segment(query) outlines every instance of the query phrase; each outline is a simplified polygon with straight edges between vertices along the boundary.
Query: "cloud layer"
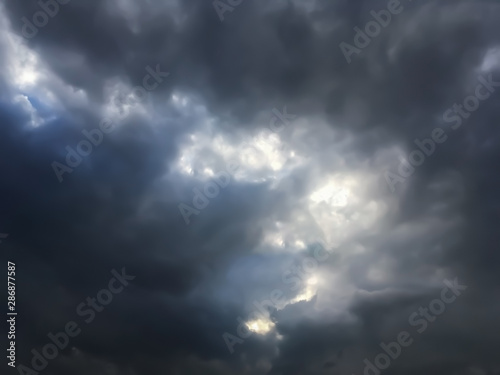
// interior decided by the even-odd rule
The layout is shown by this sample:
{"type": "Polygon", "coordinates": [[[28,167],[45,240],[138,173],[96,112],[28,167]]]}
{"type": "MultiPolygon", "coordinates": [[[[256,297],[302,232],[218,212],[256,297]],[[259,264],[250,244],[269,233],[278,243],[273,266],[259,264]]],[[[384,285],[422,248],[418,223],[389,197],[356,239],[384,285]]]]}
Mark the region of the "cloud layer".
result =
{"type": "Polygon", "coordinates": [[[10,234],[0,245],[3,262],[15,261],[17,269],[17,363],[32,368],[33,349],[40,351],[50,341],[47,334],[64,331],[67,322],[76,321],[82,330],[41,373],[62,374],[325,374],[378,374],[365,366],[383,352],[380,343],[397,342],[401,332],[408,332],[413,340],[383,372],[390,374],[498,375],[500,264],[498,224],[500,182],[496,174],[500,157],[500,95],[494,83],[500,82],[499,4],[484,0],[397,2],[402,9],[361,49],[347,59],[340,44],[356,45],[357,33],[394,1],[294,0],[223,2],[228,8],[220,18],[221,5],[204,0],[79,1],[4,2],[0,18],[0,98],[1,232],[10,234]],[[113,271],[124,269],[136,278],[89,324],[78,314],[76,306],[109,285],[113,271]],[[455,279],[468,287],[439,314],[435,313],[445,289],[455,279]],[[438,128],[448,137],[429,154],[419,147],[438,128]],[[415,149],[425,155],[424,162],[412,167],[415,149]],[[484,98],[476,108],[473,100],[481,83],[484,98]],[[428,327],[420,334],[415,319],[426,319],[428,327]],[[329,257],[313,256],[320,247],[329,257]]]}

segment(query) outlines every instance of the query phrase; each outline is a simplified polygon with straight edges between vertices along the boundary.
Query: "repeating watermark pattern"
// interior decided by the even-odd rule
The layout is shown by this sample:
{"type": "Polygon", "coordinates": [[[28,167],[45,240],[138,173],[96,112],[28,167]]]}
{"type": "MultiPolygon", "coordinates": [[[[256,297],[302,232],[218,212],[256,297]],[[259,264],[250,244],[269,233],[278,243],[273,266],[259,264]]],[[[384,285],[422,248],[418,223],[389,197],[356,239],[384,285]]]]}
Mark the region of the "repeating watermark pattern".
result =
{"type": "Polygon", "coordinates": [[[22,17],[21,20],[23,24],[21,31],[23,36],[28,39],[32,38],[38,34],[39,29],[45,27],[48,23],[50,18],[54,17],[59,13],[60,7],[59,5],[64,5],[68,4],[71,0],[57,0],[57,2],[54,0],[39,0],[37,3],[41,10],[34,13],[31,21],[26,17],[22,17]]]}
{"type": "MultiPolygon", "coordinates": [[[[65,149],[66,153],[65,164],[57,161],[53,161],[51,166],[59,182],[62,183],[64,173],[72,173],[74,169],[82,163],[84,157],[88,156],[92,153],[93,149],[101,144],[104,138],[104,134],[109,134],[116,128],[117,122],[123,120],[127,114],[123,114],[114,120],[107,118],[101,120],[98,127],[90,131],[82,130],[82,133],[85,138],[77,144],[76,149],[68,145],[65,149]]],[[[136,98],[136,103],[143,101],[149,92],[157,88],[170,73],[161,71],[160,63],[154,69],[148,65],[145,69],[148,73],[143,77],[142,86],[136,86],[131,91],[132,96],[136,98]]],[[[127,104],[131,104],[130,100],[127,104]]]]}
{"type": "Polygon", "coordinates": [[[224,20],[224,15],[227,11],[232,13],[236,7],[243,3],[244,0],[224,0],[226,1],[219,0],[215,0],[212,4],[221,22],[225,21],[224,20]]]}
{"type": "MultiPolygon", "coordinates": [[[[417,327],[416,332],[421,334],[428,328],[429,324],[435,322],[437,317],[441,315],[445,312],[447,305],[455,301],[462,291],[466,290],[468,286],[459,284],[456,277],[453,281],[447,280],[443,280],[446,287],[441,290],[440,298],[434,299],[425,307],[420,306],[418,310],[410,315],[408,321],[410,326],[417,327]]],[[[380,345],[382,352],[375,356],[373,362],[366,358],[364,360],[365,367],[363,373],[365,375],[379,375],[381,370],[385,370],[390,366],[392,361],[396,360],[402,354],[402,348],[409,347],[414,341],[409,331],[401,331],[397,336],[396,341],[387,343],[381,342],[380,345]]]]}
{"type": "Polygon", "coordinates": [[[191,223],[190,218],[193,215],[199,215],[201,211],[209,205],[210,199],[214,199],[219,195],[220,191],[228,186],[231,180],[231,176],[238,170],[239,166],[237,162],[229,161],[226,165],[226,171],[218,172],[212,180],[206,182],[203,188],[203,192],[197,188],[193,188],[194,195],[192,201],[193,207],[181,202],[178,207],[183,218],[187,226],[191,223]]]}
{"type": "MultiPolygon", "coordinates": [[[[272,116],[268,126],[258,137],[258,142],[264,146],[274,147],[272,140],[272,136],[281,132],[295,120],[298,116],[287,113],[287,108],[285,105],[282,112],[275,107],[272,111],[272,116]]],[[[259,151],[257,147],[250,142],[246,141],[238,147],[241,149],[241,154],[246,155],[252,152],[258,155],[259,151]]],[[[280,150],[284,148],[283,144],[280,150]]]]}
{"type": "MultiPolygon", "coordinates": [[[[203,191],[197,188],[193,189],[192,207],[185,203],[180,203],[178,206],[180,212],[186,224],[189,225],[191,221],[190,218],[193,215],[199,215],[201,211],[208,207],[210,200],[215,198],[219,195],[221,190],[227,187],[231,181],[231,177],[240,167],[239,163],[235,161],[229,161],[226,165],[226,170],[218,172],[213,179],[206,182],[203,188],[203,191]]],[[[268,127],[272,133],[279,133],[289,125],[298,116],[287,113],[287,109],[286,105],[281,113],[276,107],[272,111],[273,116],[271,119],[268,127]]],[[[241,146],[242,153],[249,149],[254,149],[256,148],[245,141],[241,146]]]]}
{"type": "MultiPolygon", "coordinates": [[[[403,183],[414,174],[415,168],[420,166],[425,162],[426,158],[432,155],[437,150],[437,144],[443,144],[448,138],[443,128],[437,127],[432,130],[430,138],[424,138],[423,140],[415,139],[414,142],[418,148],[410,152],[407,158],[401,160],[397,170],[397,174],[390,171],[385,171],[385,179],[392,192],[395,192],[395,187],[397,183],[403,183]]],[[[476,87],[474,94],[466,97],[461,104],[454,103],[451,107],[444,112],[443,117],[444,122],[454,124],[450,126],[452,130],[457,130],[480,106],[480,102],[488,99],[495,90],[496,87],[500,87],[500,81],[493,81],[492,73],[485,77],[480,75],[477,79],[479,83],[476,87]]]]}
{"type": "Polygon", "coordinates": [[[364,27],[364,31],[358,27],[354,27],[355,35],[353,41],[354,45],[342,41],[339,46],[346,60],[350,64],[352,61],[351,55],[355,54],[359,55],[362,51],[362,50],[370,45],[371,41],[379,35],[382,29],[386,27],[391,23],[393,16],[400,14],[404,9],[404,7],[399,0],[389,0],[386,7],[388,9],[383,9],[378,12],[374,10],[370,11],[370,15],[372,16],[373,20],[368,21],[364,27]]]}
{"type": "MultiPolygon", "coordinates": [[[[252,301],[256,309],[249,314],[245,322],[239,315],[236,320],[239,323],[236,329],[237,336],[227,332],[222,333],[222,337],[231,355],[235,352],[234,345],[241,344],[248,338],[255,333],[247,326],[247,322],[262,319],[267,319],[267,315],[270,310],[279,309],[283,308],[286,302],[284,290],[279,289],[275,289],[270,292],[269,299],[265,299],[261,301],[252,301]]],[[[289,288],[293,291],[298,289],[303,282],[313,275],[318,268],[319,263],[326,261],[332,255],[318,243],[312,250],[312,256],[305,257],[302,261],[302,266],[294,266],[283,272],[282,277],[283,283],[288,284],[295,283],[289,288]]]]}
{"type": "MultiPolygon", "coordinates": [[[[37,375],[47,367],[50,360],[55,359],[61,351],[68,347],[71,338],[76,337],[83,331],[75,321],[69,321],[65,326],[63,331],[55,333],[49,332],[47,336],[50,341],[39,351],[35,349],[30,350],[33,355],[31,362],[31,368],[22,364],[18,365],[16,368],[21,375],[37,375]]],[[[129,285],[129,281],[134,280],[137,276],[127,275],[124,267],[120,273],[114,269],[110,273],[114,276],[109,282],[107,288],[102,289],[97,293],[95,298],[87,297],[86,301],[79,304],[76,309],[77,316],[85,317],[84,322],[88,324],[92,322],[96,316],[96,312],[102,312],[106,306],[112,302],[114,295],[123,291],[125,287],[129,285]]]]}

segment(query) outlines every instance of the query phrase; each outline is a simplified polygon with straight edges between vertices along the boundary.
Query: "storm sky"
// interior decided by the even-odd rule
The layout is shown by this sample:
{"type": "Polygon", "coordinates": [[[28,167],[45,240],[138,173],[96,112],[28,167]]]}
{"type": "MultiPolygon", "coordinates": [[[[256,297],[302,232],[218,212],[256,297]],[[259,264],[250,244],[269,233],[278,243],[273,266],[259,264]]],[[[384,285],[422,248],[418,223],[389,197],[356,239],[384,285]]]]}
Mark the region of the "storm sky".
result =
{"type": "MultiPolygon", "coordinates": [[[[0,6],[0,232],[9,235],[0,243],[1,264],[16,263],[16,369],[1,363],[7,374],[127,375],[157,374],[188,375],[379,375],[500,375],[499,175],[500,153],[500,4],[492,0],[301,0],[104,0],[26,1],[4,0],[0,6]],[[32,360],[51,341],[48,335],[63,332],[68,322],[75,322],[81,331],[38,371],[32,360]],[[394,342],[406,331],[411,342],[385,364],[383,344],[394,342]],[[89,308],[86,300],[98,296],[98,308],[89,308]]],[[[2,345],[8,344],[6,322],[2,328],[2,345]]]]}

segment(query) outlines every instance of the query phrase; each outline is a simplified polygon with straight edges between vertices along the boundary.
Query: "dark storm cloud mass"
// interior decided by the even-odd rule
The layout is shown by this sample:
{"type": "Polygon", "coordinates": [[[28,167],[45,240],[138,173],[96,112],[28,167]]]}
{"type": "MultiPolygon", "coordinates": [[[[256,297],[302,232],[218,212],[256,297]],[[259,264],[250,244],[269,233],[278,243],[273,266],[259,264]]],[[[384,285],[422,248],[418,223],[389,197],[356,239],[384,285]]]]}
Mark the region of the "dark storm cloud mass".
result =
{"type": "Polygon", "coordinates": [[[403,10],[348,64],[339,43],[354,44],[355,26],[364,29],[374,10],[387,9],[388,1],[243,1],[220,19],[210,0],[81,1],[70,0],[32,38],[23,38],[23,16],[31,21],[40,7],[36,2],[6,1],[2,7],[0,98],[1,232],[10,236],[0,244],[3,263],[14,260],[18,266],[16,363],[31,367],[32,348],[42,351],[49,333],[62,331],[68,321],[77,321],[82,331],[40,374],[361,374],[381,351],[380,342],[396,341],[401,331],[410,331],[414,340],[384,372],[402,374],[499,375],[499,227],[499,93],[497,89],[454,131],[443,117],[445,111],[474,93],[478,77],[500,78],[499,5],[492,1],[402,1],[403,10]],[[271,159],[272,179],[242,164],[229,183],[187,226],[178,208],[179,203],[192,204],[194,188],[203,189],[203,166],[217,173],[224,170],[231,146],[238,155],[239,136],[249,139],[268,125],[271,109],[284,107],[299,118],[276,137],[300,157],[297,166],[281,151],[271,159]],[[237,336],[238,317],[247,318],[255,301],[265,301],[276,288],[284,291],[289,301],[283,309],[269,311],[274,325],[265,333],[254,333],[230,353],[222,335],[226,332],[237,336]],[[430,138],[433,128],[442,127],[449,138],[391,193],[383,173],[398,170],[400,159],[416,148],[414,139],[430,138]],[[96,129],[103,118],[112,118],[116,127],[60,184],[51,166],[54,161],[65,162],[66,146],[76,147],[83,138],[82,131],[96,129]],[[307,277],[296,291],[282,273],[303,260],[315,240],[324,240],[332,259],[317,266],[318,287],[311,295],[307,277]],[[108,286],[114,268],[137,277],[88,325],[76,311],[78,305],[108,286]],[[444,280],[456,278],[468,288],[419,335],[409,316],[440,296],[444,280]],[[133,87],[142,85],[147,66],[159,65],[171,74],[139,104],[123,103],[133,87]],[[326,183],[327,175],[346,188],[347,202],[310,204],[311,193],[326,183]],[[32,62],[39,75],[34,84],[22,73],[32,62]],[[179,160],[202,166],[191,174],[185,173],[179,160]]]}

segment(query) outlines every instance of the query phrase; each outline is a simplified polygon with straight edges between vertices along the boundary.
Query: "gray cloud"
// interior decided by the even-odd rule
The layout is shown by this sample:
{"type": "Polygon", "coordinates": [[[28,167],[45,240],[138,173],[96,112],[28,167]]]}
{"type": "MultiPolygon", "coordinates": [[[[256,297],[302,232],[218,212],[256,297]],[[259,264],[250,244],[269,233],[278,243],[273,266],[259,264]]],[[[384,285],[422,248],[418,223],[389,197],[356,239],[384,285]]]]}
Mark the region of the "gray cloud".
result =
{"type": "Polygon", "coordinates": [[[21,17],[30,18],[41,9],[37,2],[7,2],[2,6],[0,48],[0,97],[1,233],[10,233],[2,242],[0,257],[18,265],[17,302],[19,314],[16,363],[29,364],[32,355],[27,348],[42,348],[49,332],[62,331],[67,321],[76,320],[75,307],[109,282],[109,270],[125,268],[137,277],[43,372],[55,374],[136,374],[159,372],[186,374],[362,374],[365,360],[380,353],[380,342],[395,341],[400,331],[409,329],[408,316],[438,296],[444,279],[456,277],[470,288],[384,371],[388,373],[498,375],[498,289],[498,179],[495,172],[500,158],[497,124],[500,119],[496,90],[457,130],[451,131],[442,114],[474,91],[478,76],[490,74],[499,79],[498,5],[488,1],[434,1],[410,3],[349,65],[338,44],[354,40],[354,27],[365,25],[374,10],[386,9],[388,1],[244,1],[221,22],[210,1],[70,1],[32,38],[23,37],[21,17]],[[231,355],[221,335],[236,330],[238,317],[248,317],[254,300],[265,300],[273,289],[287,290],[285,307],[271,312],[266,328],[254,333],[231,355]],[[67,145],[77,146],[84,130],[96,129],[103,118],[115,115],[117,128],[59,184],[51,167],[53,160],[65,160],[67,145]],[[415,148],[414,139],[428,138],[435,127],[445,128],[449,138],[393,193],[384,179],[385,170],[397,170],[400,161],[415,148]],[[178,208],[230,161],[237,160],[240,166],[229,183],[187,227],[178,208]],[[294,291],[282,273],[300,261],[319,240],[335,255],[294,291]],[[126,104],[126,94],[143,82],[145,67],[160,64],[171,75],[139,104],[126,104]],[[285,107],[298,118],[264,143],[260,137],[269,124],[272,109],[285,107]],[[252,154],[242,145],[252,145],[259,153],[252,154]]]}

